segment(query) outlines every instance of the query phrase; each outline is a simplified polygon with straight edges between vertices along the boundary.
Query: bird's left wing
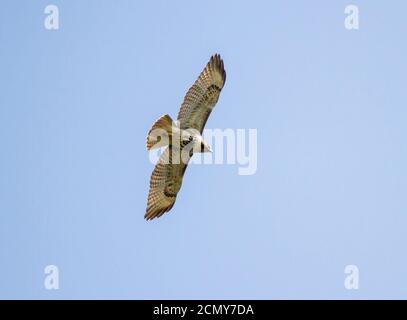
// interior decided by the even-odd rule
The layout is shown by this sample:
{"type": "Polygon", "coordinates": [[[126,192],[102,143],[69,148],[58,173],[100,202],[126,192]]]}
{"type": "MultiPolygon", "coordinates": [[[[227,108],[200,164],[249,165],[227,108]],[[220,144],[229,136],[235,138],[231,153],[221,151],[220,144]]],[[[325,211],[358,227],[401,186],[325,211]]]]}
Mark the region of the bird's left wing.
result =
{"type": "Polygon", "coordinates": [[[221,91],[226,80],[226,73],[224,69],[224,64],[219,54],[215,54],[210,59],[203,71],[193,85],[188,91],[181,106],[178,117],[182,129],[188,129],[193,128],[197,130],[201,133],[212,110],[218,100],[221,91]]]}
{"type": "Polygon", "coordinates": [[[145,215],[145,219],[150,220],[161,216],[172,208],[175,203],[178,192],[181,189],[182,181],[187,165],[188,164],[181,161],[177,161],[181,163],[174,163],[173,156],[172,147],[167,147],[166,149],[160,157],[151,175],[150,184],[150,188],[148,198],[147,207],[145,215]]]}

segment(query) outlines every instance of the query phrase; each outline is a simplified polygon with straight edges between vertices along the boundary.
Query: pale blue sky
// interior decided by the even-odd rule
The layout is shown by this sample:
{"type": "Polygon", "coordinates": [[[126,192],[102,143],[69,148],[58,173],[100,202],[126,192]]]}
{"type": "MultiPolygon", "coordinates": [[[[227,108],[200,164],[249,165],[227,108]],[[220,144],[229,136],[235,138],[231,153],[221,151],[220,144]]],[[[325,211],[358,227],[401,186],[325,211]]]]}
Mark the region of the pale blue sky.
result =
{"type": "Polygon", "coordinates": [[[215,1],[9,1],[0,3],[0,298],[32,298],[49,299],[72,298],[239,298],[245,299],[300,298],[407,298],[406,216],[407,160],[406,55],[406,1],[235,1],[231,3],[215,1]],[[183,97],[211,55],[216,52],[222,53],[228,77],[221,99],[207,124],[208,128],[258,128],[258,170],[254,176],[239,176],[235,165],[191,166],[187,171],[183,187],[173,210],[158,220],[147,222],[143,220],[152,165],[145,149],[145,136],[155,119],[166,112],[175,117],[183,97]],[[344,28],[344,10],[347,4],[358,4],[360,12],[360,31],[349,31],[344,28]],[[52,3],[60,9],[60,30],[51,32],[44,28],[44,7],[52,3]],[[344,267],[355,263],[360,269],[360,289],[352,292],[344,288],[344,267]],[[60,290],[44,290],[44,266],[56,264],[60,271],[60,290]]]}

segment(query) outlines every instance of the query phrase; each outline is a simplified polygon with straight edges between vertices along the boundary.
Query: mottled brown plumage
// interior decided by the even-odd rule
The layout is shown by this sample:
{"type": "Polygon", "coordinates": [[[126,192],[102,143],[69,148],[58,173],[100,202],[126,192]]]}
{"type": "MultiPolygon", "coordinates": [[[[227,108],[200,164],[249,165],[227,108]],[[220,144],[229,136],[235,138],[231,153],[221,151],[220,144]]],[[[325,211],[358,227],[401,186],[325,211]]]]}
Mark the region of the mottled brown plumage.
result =
{"type": "Polygon", "coordinates": [[[184,129],[193,128],[202,133],[203,129],[210,114],[213,108],[217,102],[221,91],[224,85],[226,78],[223,61],[217,53],[210,60],[207,65],[193,85],[188,91],[181,106],[178,116],[178,119],[181,123],[181,128],[184,129]]]}
{"type": "MultiPolygon", "coordinates": [[[[226,75],[223,62],[219,54],[215,54],[210,59],[206,66],[185,96],[178,115],[179,126],[181,130],[191,129],[197,129],[201,134],[213,108],[217,102],[226,79],[226,75]]],[[[182,151],[183,145],[179,148],[170,144],[161,155],[152,173],[150,181],[150,187],[145,218],[149,220],[159,217],[169,210],[173,207],[178,193],[181,187],[183,178],[188,162],[179,161],[179,156],[182,151]]],[[[152,148],[152,143],[155,141],[148,137],[147,142],[148,149],[152,148]]],[[[155,122],[160,124],[162,121],[155,122]]]]}

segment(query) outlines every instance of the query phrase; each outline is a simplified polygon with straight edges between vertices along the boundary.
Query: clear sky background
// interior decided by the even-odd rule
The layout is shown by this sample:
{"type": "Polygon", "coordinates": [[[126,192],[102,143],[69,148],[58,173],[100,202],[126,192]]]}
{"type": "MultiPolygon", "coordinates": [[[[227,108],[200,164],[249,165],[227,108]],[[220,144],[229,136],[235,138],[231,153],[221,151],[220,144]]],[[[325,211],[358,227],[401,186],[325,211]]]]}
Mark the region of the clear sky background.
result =
{"type": "Polygon", "coordinates": [[[1,1],[0,25],[0,298],[29,298],[50,299],[73,298],[234,298],[245,299],[304,298],[407,298],[406,215],[407,162],[406,43],[407,26],[405,1],[226,1],[1,1]],[[155,119],[166,112],[175,118],[182,98],[213,53],[222,53],[228,77],[222,94],[206,128],[254,128],[258,130],[258,171],[252,176],[238,176],[236,165],[195,165],[188,168],[178,200],[171,212],[158,220],[147,222],[143,219],[152,165],[145,147],[145,136],[155,119]],[[349,4],[359,5],[361,29],[350,31],[344,28],[344,8],[349,4]],[[44,29],[44,9],[49,3],[59,6],[60,30],[51,31],[44,29]],[[59,266],[60,290],[44,289],[44,267],[51,264],[59,266]],[[359,290],[345,290],[345,265],[357,265],[360,273],[359,290]]]}

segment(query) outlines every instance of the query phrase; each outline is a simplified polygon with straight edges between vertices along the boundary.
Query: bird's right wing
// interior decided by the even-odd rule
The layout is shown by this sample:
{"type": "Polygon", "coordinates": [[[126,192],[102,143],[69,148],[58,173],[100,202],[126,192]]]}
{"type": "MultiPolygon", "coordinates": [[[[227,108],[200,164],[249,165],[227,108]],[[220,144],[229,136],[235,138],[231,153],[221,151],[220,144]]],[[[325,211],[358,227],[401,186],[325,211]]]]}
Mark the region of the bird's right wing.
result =
{"type": "Polygon", "coordinates": [[[219,54],[215,54],[210,59],[206,66],[190,89],[188,91],[181,106],[178,117],[182,129],[188,129],[193,128],[197,130],[202,134],[203,129],[210,114],[213,108],[217,102],[222,89],[226,80],[226,73],[224,69],[224,64],[219,54]]]}

